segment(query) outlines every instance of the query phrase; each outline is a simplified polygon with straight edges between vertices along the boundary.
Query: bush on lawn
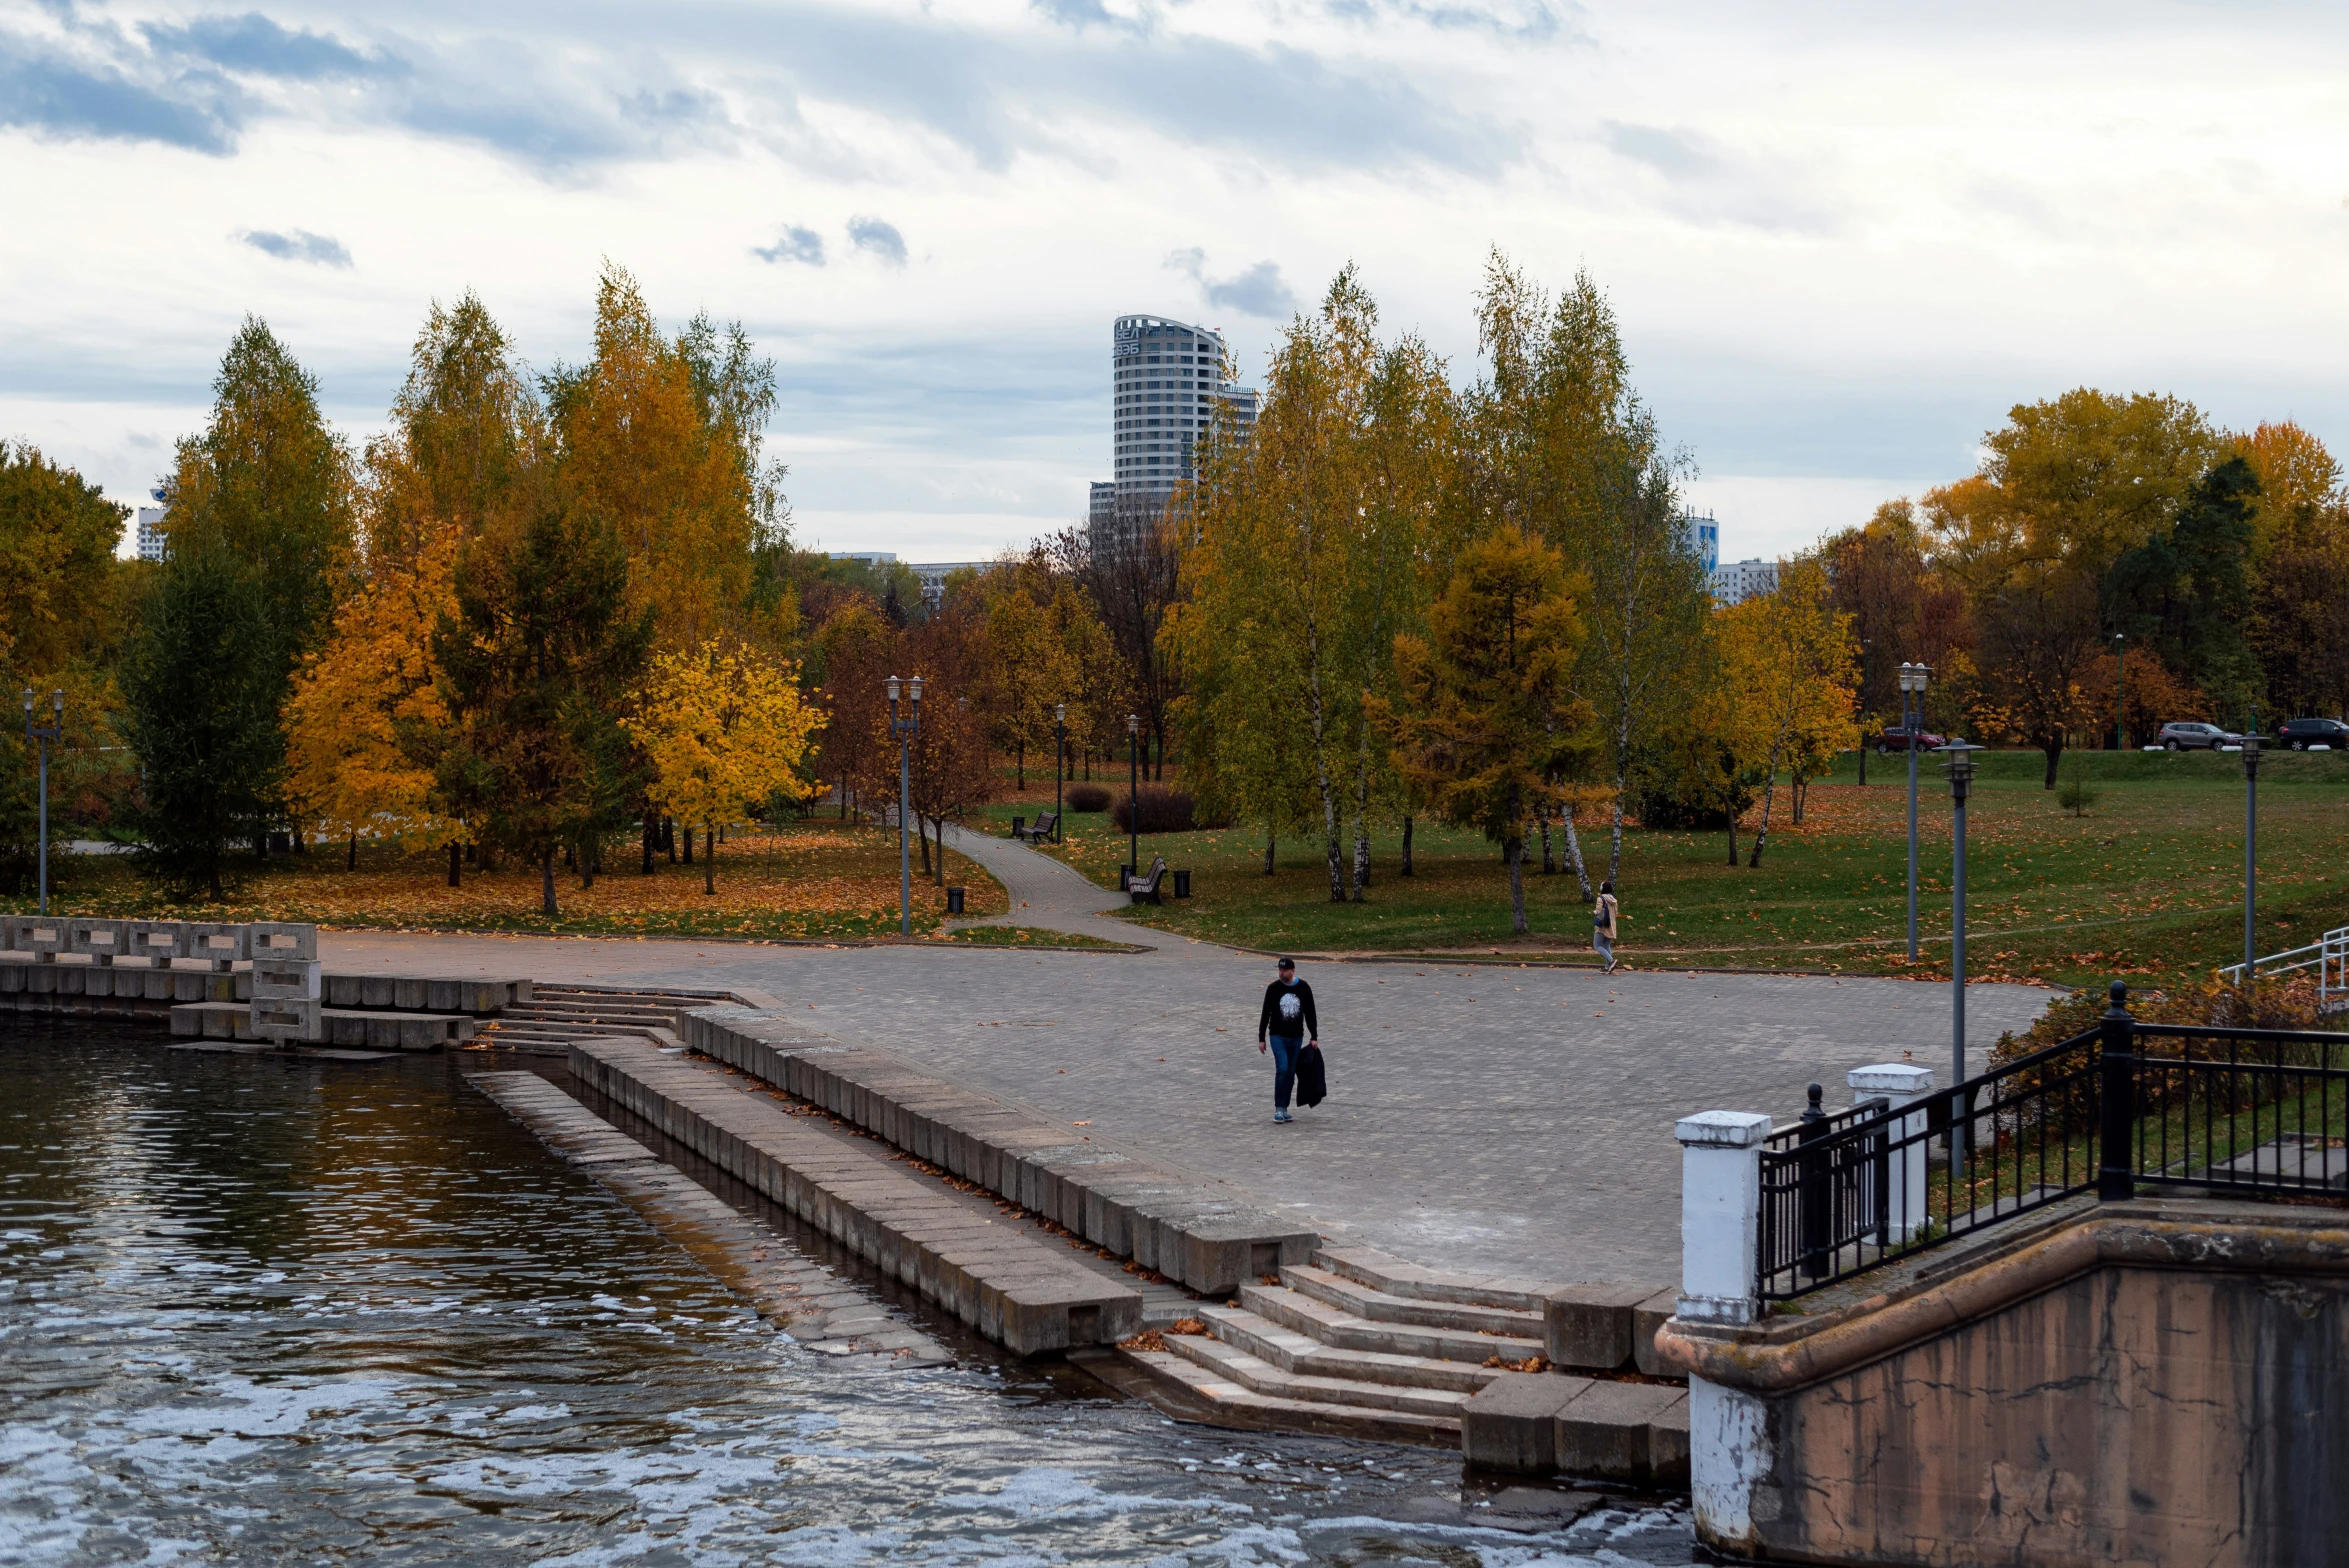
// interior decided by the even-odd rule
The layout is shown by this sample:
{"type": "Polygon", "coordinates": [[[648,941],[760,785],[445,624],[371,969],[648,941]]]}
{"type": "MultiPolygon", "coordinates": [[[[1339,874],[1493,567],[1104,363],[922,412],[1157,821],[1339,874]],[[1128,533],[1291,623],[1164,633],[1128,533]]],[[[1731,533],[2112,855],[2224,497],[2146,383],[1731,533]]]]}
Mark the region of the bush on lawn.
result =
{"type": "Polygon", "coordinates": [[[1112,792],[1105,786],[1094,783],[1076,783],[1068,786],[1064,796],[1066,809],[1073,812],[1097,812],[1107,810],[1112,802],[1112,792]]]}
{"type": "Polygon", "coordinates": [[[1146,784],[1139,789],[1139,828],[1133,824],[1135,800],[1131,797],[1117,801],[1113,811],[1113,821],[1120,831],[1159,834],[1191,832],[1196,829],[1194,798],[1189,792],[1164,785],[1146,784]]]}

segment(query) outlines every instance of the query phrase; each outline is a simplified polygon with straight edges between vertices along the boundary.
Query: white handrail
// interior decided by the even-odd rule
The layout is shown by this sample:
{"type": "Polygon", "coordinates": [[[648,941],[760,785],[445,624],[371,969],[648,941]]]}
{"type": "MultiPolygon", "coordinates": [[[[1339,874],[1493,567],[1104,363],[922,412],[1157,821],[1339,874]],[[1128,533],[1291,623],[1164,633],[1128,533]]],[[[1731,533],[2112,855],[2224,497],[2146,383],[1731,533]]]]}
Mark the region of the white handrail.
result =
{"type": "MultiPolygon", "coordinates": [[[[2318,970],[2320,1012],[2349,1008],[2349,925],[2325,932],[2319,941],[2254,959],[2252,977],[2283,975],[2314,967],[2318,970]]],[[[2221,968],[2218,974],[2229,984],[2242,985],[2245,966],[2239,963],[2221,968]]]]}

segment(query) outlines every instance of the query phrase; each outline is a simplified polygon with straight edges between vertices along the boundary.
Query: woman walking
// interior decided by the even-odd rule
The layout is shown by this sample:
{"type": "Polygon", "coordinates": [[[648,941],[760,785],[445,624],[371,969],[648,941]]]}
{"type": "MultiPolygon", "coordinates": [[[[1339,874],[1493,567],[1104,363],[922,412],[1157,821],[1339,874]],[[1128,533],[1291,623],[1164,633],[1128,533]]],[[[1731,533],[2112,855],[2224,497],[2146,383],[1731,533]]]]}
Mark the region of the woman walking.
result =
{"type": "Polygon", "coordinates": [[[1603,973],[1613,973],[1618,964],[1612,947],[1617,935],[1617,919],[1619,906],[1611,880],[1603,881],[1593,912],[1593,945],[1604,961],[1603,973]]]}

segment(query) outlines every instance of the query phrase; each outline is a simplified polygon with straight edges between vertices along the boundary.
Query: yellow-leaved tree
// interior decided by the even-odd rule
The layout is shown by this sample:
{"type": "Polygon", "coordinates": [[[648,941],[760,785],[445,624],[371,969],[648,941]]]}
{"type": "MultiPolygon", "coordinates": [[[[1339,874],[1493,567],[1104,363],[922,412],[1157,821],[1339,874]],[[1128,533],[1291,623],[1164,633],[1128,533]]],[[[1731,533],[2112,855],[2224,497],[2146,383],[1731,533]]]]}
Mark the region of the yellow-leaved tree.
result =
{"type": "Polygon", "coordinates": [[[825,715],[798,690],[796,666],[743,645],[713,638],[695,650],[657,654],[638,713],[622,722],[652,765],[648,798],[658,810],[688,828],[706,833],[705,893],[714,894],[716,828],[723,824],[748,819],[779,797],[798,800],[813,791],[798,769],[825,715]]]}
{"type": "Polygon", "coordinates": [[[1837,753],[1859,743],[1856,722],[1857,651],[1851,629],[1851,615],[1833,609],[1825,569],[1816,556],[1782,562],[1777,589],[1720,611],[1716,623],[1727,679],[1735,700],[1733,724],[1737,751],[1764,771],[1763,811],[1747,865],[1757,868],[1768,837],[1778,771],[1791,767],[1799,778],[1826,770],[1837,753]]]}
{"type": "Polygon", "coordinates": [[[453,572],[460,539],[452,530],[426,539],[405,560],[377,562],[366,591],[348,597],[336,613],[326,649],[304,660],[288,710],[288,794],[318,831],[347,840],[347,865],[353,866],[361,834],[421,850],[465,841],[464,825],[436,808],[434,770],[417,759],[419,738],[445,727],[450,715],[436,687],[429,639],[440,616],[454,607],[453,572]]]}

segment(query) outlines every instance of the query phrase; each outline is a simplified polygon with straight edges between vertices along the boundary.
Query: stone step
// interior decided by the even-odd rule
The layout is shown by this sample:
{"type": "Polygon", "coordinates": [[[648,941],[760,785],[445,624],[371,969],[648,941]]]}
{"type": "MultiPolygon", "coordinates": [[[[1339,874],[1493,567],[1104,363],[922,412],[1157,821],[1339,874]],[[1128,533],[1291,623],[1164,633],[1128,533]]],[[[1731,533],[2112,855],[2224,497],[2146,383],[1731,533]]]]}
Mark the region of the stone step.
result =
{"type": "Polygon", "coordinates": [[[1458,1418],[1332,1404],[1262,1394],[1225,1375],[1171,1353],[1121,1348],[1119,1354],[1128,1364],[1171,1386],[1196,1420],[1251,1429],[1301,1431],[1370,1440],[1456,1447],[1461,1437],[1458,1418]]]}
{"type": "Polygon", "coordinates": [[[1362,1318],[1377,1321],[1474,1332],[1483,1331],[1540,1341],[1545,1330],[1541,1312],[1455,1301],[1431,1300],[1389,1294],[1328,1271],[1304,1265],[1287,1265],[1279,1273],[1287,1287],[1362,1318]]]}
{"type": "Polygon", "coordinates": [[[1368,1247],[1318,1248],[1312,1261],[1315,1266],[1390,1296],[1512,1309],[1540,1317],[1549,1294],[1560,1287],[1556,1284],[1517,1277],[1454,1273],[1427,1268],[1368,1247]]]}
{"type": "Polygon", "coordinates": [[[1208,1322],[1216,1338],[1288,1373],[1365,1383],[1375,1383],[1471,1394],[1505,1374],[1499,1369],[1466,1362],[1334,1347],[1242,1308],[1201,1307],[1189,1314],[1208,1322]]]}
{"type": "Polygon", "coordinates": [[[668,1020],[676,1016],[679,1009],[649,1004],[606,1002],[571,1001],[541,997],[516,1010],[520,1015],[546,1017],[561,1016],[565,1017],[582,1016],[668,1020]]]}
{"type": "Polygon", "coordinates": [[[1402,1411],[1457,1419],[1470,1393],[1392,1383],[1368,1382],[1294,1372],[1266,1361],[1212,1335],[1163,1335],[1168,1351],[1257,1393],[1290,1399],[1375,1410],[1402,1411]]]}
{"type": "Polygon", "coordinates": [[[520,1017],[504,1017],[496,1020],[494,1032],[500,1034],[534,1033],[539,1034],[561,1033],[569,1037],[581,1037],[593,1035],[640,1035],[650,1023],[609,1022],[585,1018],[538,1018],[525,1015],[520,1017]]]}
{"type": "Polygon", "coordinates": [[[1480,1365],[1493,1357],[1515,1363],[1544,1352],[1540,1339],[1370,1320],[1283,1286],[1243,1285],[1239,1293],[1240,1305],[1264,1318],[1333,1347],[1480,1365]]]}

